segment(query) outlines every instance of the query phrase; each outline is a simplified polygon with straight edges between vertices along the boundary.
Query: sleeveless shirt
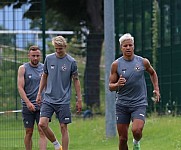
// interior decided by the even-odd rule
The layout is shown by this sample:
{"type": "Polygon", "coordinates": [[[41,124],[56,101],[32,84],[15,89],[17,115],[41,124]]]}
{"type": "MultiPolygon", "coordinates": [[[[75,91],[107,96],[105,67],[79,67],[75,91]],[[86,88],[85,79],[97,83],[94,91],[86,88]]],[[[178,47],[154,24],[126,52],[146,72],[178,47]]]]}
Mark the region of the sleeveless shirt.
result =
{"type": "Polygon", "coordinates": [[[144,73],[145,69],[143,62],[143,58],[140,56],[134,55],[134,58],[130,61],[124,59],[123,56],[117,59],[118,63],[118,67],[117,70],[118,76],[122,75],[126,80],[126,82],[124,86],[118,88],[116,99],[116,104],[118,104],[124,106],[132,107],[139,106],[148,105],[147,102],[147,91],[144,73]]]}
{"type": "MultiPolygon", "coordinates": [[[[25,71],[24,78],[25,81],[24,90],[26,94],[26,95],[31,102],[33,104],[38,107],[37,102],[36,104],[36,99],[38,91],[41,78],[43,71],[43,64],[41,63],[39,63],[37,67],[35,67],[31,66],[29,62],[24,64],[25,71]]],[[[27,107],[26,106],[25,102],[21,99],[21,100],[23,107],[27,107]]]]}
{"type": "Polygon", "coordinates": [[[74,58],[67,54],[62,58],[57,57],[55,53],[54,53],[46,56],[45,62],[44,65],[44,71],[47,75],[48,73],[47,82],[47,86],[45,92],[45,97],[44,101],[46,102],[46,101],[53,104],[68,104],[70,103],[71,95],[71,89],[72,75],[78,73],[77,66],[76,62],[74,58]]]}

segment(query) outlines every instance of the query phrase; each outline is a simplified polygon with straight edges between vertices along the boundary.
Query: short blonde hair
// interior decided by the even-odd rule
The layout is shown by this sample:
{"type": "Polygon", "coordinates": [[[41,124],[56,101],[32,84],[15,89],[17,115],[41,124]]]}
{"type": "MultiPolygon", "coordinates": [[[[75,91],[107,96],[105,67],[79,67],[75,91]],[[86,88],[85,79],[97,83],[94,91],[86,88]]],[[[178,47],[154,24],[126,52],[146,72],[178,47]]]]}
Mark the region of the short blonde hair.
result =
{"type": "Polygon", "coordinates": [[[52,44],[54,47],[56,43],[58,45],[61,46],[67,46],[67,43],[64,37],[62,36],[57,36],[53,38],[52,40],[52,44]]]}
{"type": "Polygon", "coordinates": [[[123,35],[119,38],[120,46],[122,45],[123,41],[128,40],[132,40],[133,44],[134,42],[134,37],[129,33],[127,33],[123,35]]]}

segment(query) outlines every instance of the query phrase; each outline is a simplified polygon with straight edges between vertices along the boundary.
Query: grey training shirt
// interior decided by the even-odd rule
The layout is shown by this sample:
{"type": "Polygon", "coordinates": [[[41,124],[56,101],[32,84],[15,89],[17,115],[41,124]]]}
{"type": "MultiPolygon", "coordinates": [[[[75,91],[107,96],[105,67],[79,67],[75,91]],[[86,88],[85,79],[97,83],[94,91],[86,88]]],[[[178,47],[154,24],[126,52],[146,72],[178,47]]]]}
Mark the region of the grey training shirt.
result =
{"type": "Polygon", "coordinates": [[[147,105],[147,91],[144,73],[145,69],[143,62],[143,58],[139,56],[135,55],[134,54],[134,58],[130,61],[125,60],[123,57],[117,58],[118,64],[117,72],[119,76],[122,75],[126,80],[126,82],[124,86],[119,88],[117,92],[116,103],[121,105],[131,107],[147,105]]]}
{"type": "MultiPolygon", "coordinates": [[[[37,67],[35,67],[31,66],[29,62],[24,64],[25,71],[24,78],[25,81],[24,90],[26,94],[26,95],[31,102],[32,103],[36,106],[37,106],[36,101],[36,99],[38,91],[41,78],[43,71],[43,64],[41,63],[39,63],[37,67]]],[[[21,101],[24,108],[26,106],[25,102],[21,99],[21,101]]]]}
{"type": "Polygon", "coordinates": [[[44,67],[44,73],[48,74],[47,81],[47,86],[45,92],[45,98],[44,100],[50,103],[57,104],[68,104],[70,103],[71,93],[71,89],[72,75],[77,73],[77,66],[76,62],[74,58],[67,54],[62,58],[58,58],[55,53],[47,55],[47,56],[45,60],[44,67]]]}

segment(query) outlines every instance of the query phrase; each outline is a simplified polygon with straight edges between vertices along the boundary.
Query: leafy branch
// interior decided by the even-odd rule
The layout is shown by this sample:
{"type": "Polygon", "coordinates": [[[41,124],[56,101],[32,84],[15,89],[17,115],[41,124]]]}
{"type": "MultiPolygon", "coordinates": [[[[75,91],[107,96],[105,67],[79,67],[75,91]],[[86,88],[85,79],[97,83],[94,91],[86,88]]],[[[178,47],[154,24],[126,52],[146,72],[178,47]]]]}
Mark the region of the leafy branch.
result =
{"type": "Polygon", "coordinates": [[[158,41],[158,11],[159,9],[157,0],[153,0],[153,11],[152,26],[152,36],[153,34],[152,39],[152,56],[153,66],[156,70],[157,57],[157,53],[158,41]]]}

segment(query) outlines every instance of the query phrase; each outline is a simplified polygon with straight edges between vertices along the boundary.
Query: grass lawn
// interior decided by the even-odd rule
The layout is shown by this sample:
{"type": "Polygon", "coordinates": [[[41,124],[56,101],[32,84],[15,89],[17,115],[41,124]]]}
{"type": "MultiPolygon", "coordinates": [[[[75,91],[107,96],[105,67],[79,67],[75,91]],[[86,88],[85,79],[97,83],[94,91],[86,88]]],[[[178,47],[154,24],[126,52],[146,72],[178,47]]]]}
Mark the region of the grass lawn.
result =
{"type": "MultiPolygon", "coordinates": [[[[143,133],[143,137],[141,141],[141,146],[142,150],[167,150],[165,149],[172,150],[181,150],[181,118],[179,117],[171,117],[167,116],[169,117],[153,117],[147,118],[147,119],[143,133]]],[[[69,129],[70,129],[70,135],[71,139],[70,144],[70,150],[90,150],[94,149],[101,150],[117,150],[118,148],[118,136],[115,137],[110,139],[106,139],[105,134],[105,118],[101,117],[103,118],[97,117],[99,118],[95,118],[92,120],[87,120],[85,121],[76,119],[71,125],[69,129]]],[[[131,129],[130,127],[129,134],[129,142],[128,142],[130,150],[132,149],[132,140],[131,129]]]]}
{"type": "MultiPolygon", "coordinates": [[[[118,150],[118,136],[116,135],[115,137],[107,139],[105,135],[105,120],[104,116],[100,117],[101,116],[90,119],[83,120],[82,118],[73,118],[73,122],[69,126],[69,130],[70,140],[69,149],[72,150],[118,150]]],[[[143,133],[143,137],[141,141],[141,146],[142,150],[181,150],[181,118],[179,117],[164,116],[160,117],[152,117],[147,118],[145,126],[143,133]]],[[[1,120],[0,127],[0,149],[13,150],[23,150],[24,148],[23,141],[24,131],[21,120],[17,122],[13,121],[13,119],[9,119],[6,123],[1,120]],[[9,121],[12,120],[12,122],[9,121]]],[[[55,133],[58,139],[61,139],[61,133],[60,135],[59,125],[56,119],[54,117],[50,125],[55,133]]],[[[37,133],[37,129],[35,129],[33,150],[38,150],[37,145],[38,137],[37,133]]],[[[132,149],[132,142],[131,127],[129,133],[129,139],[128,144],[130,150],[132,149]]],[[[53,145],[48,141],[48,150],[53,150],[53,145]]]]}

